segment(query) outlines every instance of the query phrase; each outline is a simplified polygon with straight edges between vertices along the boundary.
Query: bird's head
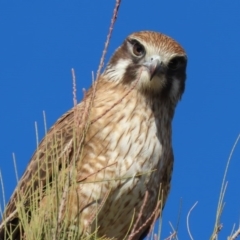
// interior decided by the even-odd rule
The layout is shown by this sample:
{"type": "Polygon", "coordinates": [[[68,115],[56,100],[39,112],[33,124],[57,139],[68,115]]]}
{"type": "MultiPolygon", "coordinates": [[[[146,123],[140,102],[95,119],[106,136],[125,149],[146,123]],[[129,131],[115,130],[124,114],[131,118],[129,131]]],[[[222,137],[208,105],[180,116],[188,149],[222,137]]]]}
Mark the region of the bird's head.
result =
{"type": "Polygon", "coordinates": [[[148,31],[143,31],[134,33],[128,36],[120,47],[116,51],[110,60],[103,74],[109,80],[117,83],[131,86],[137,82],[136,87],[139,90],[143,93],[156,95],[165,98],[169,98],[175,101],[180,99],[185,87],[186,72],[187,58],[184,50],[176,41],[169,37],[160,33],[148,31]]]}

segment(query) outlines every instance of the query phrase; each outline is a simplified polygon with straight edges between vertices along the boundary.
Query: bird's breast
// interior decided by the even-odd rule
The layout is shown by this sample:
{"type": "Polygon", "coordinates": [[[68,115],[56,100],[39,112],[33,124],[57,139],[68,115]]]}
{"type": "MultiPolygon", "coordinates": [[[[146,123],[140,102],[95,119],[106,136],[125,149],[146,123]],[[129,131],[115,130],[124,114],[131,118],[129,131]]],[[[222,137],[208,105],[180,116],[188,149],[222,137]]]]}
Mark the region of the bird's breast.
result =
{"type": "MultiPolygon", "coordinates": [[[[94,206],[89,204],[90,201],[95,204],[97,199],[101,206],[101,211],[98,215],[98,222],[101,225],[99,231],[106,234],[110,237],[118,235],[121,240],[124,236],[120,235],[125,233],[128,229],[132,219],[134,211],[139,211],[143,202],[144,197],[147,191],[151,197],[148,201],[146,212],[140,222],[144,222],[155,207],[159,192],[159,187],[162,180],[166,166],[166,163],[169,159],[169,146],[171,149],[171,140],[170,131],[166,129],[169,125],[168,120],[164,112],[154,112],[153,108],[142,99],[131,97],[127,97],[115,104],[115,101],[110,102],[105,99],[106,104],[99,102],[95,104],[92,110],[92,118],[97,120],[89,128],[85,139],[83,157],[78,163],[78,173],[85,176],[78,176],[82,179],[86,179],[87,184],[81,185],[80,190],[85,199],[93,199],[92,201],[88,200],[87,206],[94,206]],[[124,224],[118,226],[118,229],[109,227],[115,222],[119,221],[119,219],[124,219],[124,224]]],[[[91,207],[83,209],[83,214],[88,215],[91,207]]]]}
{"type": "MultiPolygon", "coordinates": [[[[166,129],[169,125],[166,116],[161,117],[162,113],[155,113],[149,105],[143,99],[131,98],[126,98],[119,103],[95,122],[93,126],[90,126],[88,138],[86,142],[85,148],[88,155],[88,160],[85,166],[86,169],[92,169],[89,165],[92,159],[95,163],[94,164],[98,169],[98,174],[99,178],[111,178],[118,179],[115,186],[125,182],[121,189],[123,191],[128,191],[132,181],[137,178],[141,178],[147,184],[151,177],[157,174],[165,164],[166,155],[167,151],[165,149],[171,145],[171,140],[170,131],[166,129]],[[101,174],[100,169],[104,169],[101,174]]],[[[112,106],[110,105],[100,105],[95,111],[97,116],[112,106]]],[[[138,187],[141,187],[144,192],[144,185],[138,187]]]]}

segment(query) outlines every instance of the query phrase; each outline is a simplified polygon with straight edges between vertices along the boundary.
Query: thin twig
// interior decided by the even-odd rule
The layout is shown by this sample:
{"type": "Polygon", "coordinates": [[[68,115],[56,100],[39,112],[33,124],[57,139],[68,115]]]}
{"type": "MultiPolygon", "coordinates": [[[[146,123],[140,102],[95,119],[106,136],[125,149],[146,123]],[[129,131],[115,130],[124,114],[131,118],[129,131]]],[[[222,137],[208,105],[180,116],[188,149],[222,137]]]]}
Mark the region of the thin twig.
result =
{"type": "Polygon", "coordinates": [[[173,232],[170,236],[170,240],[173,239],[177,238],[177,230],[175,230],[171,222],[169,222],[170,227],[172,228],[173,232]]]}
{"type": "Polygon", "coordinates": [[[114,163],[108,165],[98,170],[93,173],[90,174],[83,178],[75,180],[77,181],[75,182],[81,182],[87,179],[91,176],[96,174],[105,169],[117,163],[118,162],[114,162],[114,163]]]}
{"type": "MultiPolygon", "coordinates": [[[[160,186],[158,195],[158,199],[162,200],[161,201],[161,205],[160,206],[162,212],[163,206],[163,200],[164,194],[162,190],[162,183],[160,183],[160,186]]],[[[162,214],[160,214],[158,229],[158,234],[157,234],[160,240],[161,237],[162,227],[163,217],[162,219],[162,214]]]]}
{"type": "Polygon", "coordinates": [[[142,215],[143,214],[143,210],[146,205],[148,197],[148,191],[146,191],[144,198],[143,203],[140,209],[140,213],[139,211],[138,217],[134,225],[130,235],[129,238],[130,240],[132,236],[132,235],[135,231],[142,215]]]}
{"type": "Polygon", "coordinates": [[[197,205],[198,201],[196,202],[194,202],[196,203],[192,206],[187,215],[187,228],[190,239],[193,240],[193,238],[190,231],[189,222],[190,215],[192,211],[195,207],[197,205]]]}
{"type": "Polygon", "coordinates": [[[180,222],[181,213],[182,207],[182,198],[180,199],[179,208],[178,217],[176,227],[176,232],[177,234],[178,230],[180,222]]]}
{"type": "Polygon", "coordinates": [[[176,237],[177,233],[177,232],[174,228],[171,222],[169,222],[169,224],[173,231],[173,233],[170,232],[170,236],[169,236],[163,240],[171,240],[176,237]]]}
{"type": "Polygon", "coordinates": [[[98,80],[102,69],[104,65],[104,62],[107,51],[110,41],[112,34],[113,28],[114,30],[114,25],[116,21],[118,12],[121,2],[121,0],[116,0],[115,6],[114,8],[113,17],[112,17],[110,26],[108,35],[107,36],[107,40],[106,40],[104,48],[100,62],[97,72],[96,80],[97,78],[98,80]]]}
{"type": "Polygon", "coordinates": [[[152,219],[152,218],[156,216],[159,210],[159,208],[161,201],[158,201],[156,206],[154,210],[150,216],[142,225],[142,226],[139,227],[138,230],[134,231],[136,232],[131,233],[128,239],[129,240],[133,239],[134,237],[135,236],[143,229],[147,226],[152,219]]]}
{"type": "Polygon", "coordinates": [[[158,216],[160,215],[160,211],[162,210],[162,205],[161,207],[162,203],[162,200],[159,200],[159,209],[156,208],[155,213],[155,215],[151,225],[150,224],[150,228],[149,233],[153,232],[154,225],[156,221],[158,216]]]}
{"type": "Polygon", "coordinates": [[[93,83],[93,89],[88,107],[87,106],[86,113],[87,111],[86,121],[84,125],[84,130],[83,132],[81,141],[79,145],[78,153],[81,157],[82,150],[83,148],[83,144],[86,134],[91,123],[90,120],[90,114],[91,110],[94,100],[96,94],[98,81],[97,80],[99,79],[101,71],[104,65],[104,62],[107,51],[110,41],[112,34],[113,29],[115,24],[118,12],[121,2],[121,0],[116,0],[116,3],[114,9],[113,14],[110,25],[109,30],[102,55],[99,66],[97,72],[96,81],[94,81],[94,78],[92,79],[93,83]]]}
{"type": "Polygon", "coordinates": [[[163,240],[170,240],[175,239],[175,238],[177,234],[177,232],[175,230],[172,234],[171,232],[171,235],[168,237],[163,240]]]}

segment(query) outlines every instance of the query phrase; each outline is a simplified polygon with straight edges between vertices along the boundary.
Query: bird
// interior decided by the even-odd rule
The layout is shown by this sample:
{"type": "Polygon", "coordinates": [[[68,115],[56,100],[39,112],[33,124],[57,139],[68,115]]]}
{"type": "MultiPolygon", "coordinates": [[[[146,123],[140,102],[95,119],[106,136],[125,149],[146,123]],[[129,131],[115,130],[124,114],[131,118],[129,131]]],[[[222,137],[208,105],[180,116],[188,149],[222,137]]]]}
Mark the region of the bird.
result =
{"type": "Polygon", "coordinates": [[[151,31],[141,31],[130,34],[116,50],[100,76],[84,94],[83,100],[59,118],[39,144],[5,209],[0,226],[0,239],[28,239],[35,225],[38,229],[41,239],[47,239],[44,226],[48,225],[53,239],[75,239],[68,236],[77,232],[78,239],[95,234],[101,238],[121,240],[126,239],[141,240],[148,234],[154,222],[159,216],[169,194],[174,160],[172,144],[172,122],[177,104],[181,99],[185,89],[187,60],[186,52],[180,44],[172,38],[162,33],[151,31]],[[26,224],[32,226],[30,230],[25,228],[26,224]],[[53,211],[56,217],[51,217],[53,211]]]}

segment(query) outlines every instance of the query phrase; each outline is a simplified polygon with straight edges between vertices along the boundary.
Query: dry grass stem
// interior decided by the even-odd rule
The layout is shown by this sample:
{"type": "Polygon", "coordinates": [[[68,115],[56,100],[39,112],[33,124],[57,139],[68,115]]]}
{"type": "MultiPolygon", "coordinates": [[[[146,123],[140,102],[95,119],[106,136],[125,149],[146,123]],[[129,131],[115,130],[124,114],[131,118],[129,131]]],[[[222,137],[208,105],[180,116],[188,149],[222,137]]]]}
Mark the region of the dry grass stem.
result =
{"type": "Polygon", "coordinates": [[[144,197],[143,203],[140,209],[140,211],[138,215],[138,217],[134,225],[128,240],[132,239],[133,236],[135,231],[136,231],[137,226],[143,213],[143,210],[147,203],[148,196],[149,194],[147,190],[144,197]]]}
{"type": "MultiPolygon", "coordinates": [[[[135,236],[143,229],[153,220],[153,222],[156,218],[156,215],[159,215],[159,211],[161,211],[161,209],[159,209],[161,204],[161,200],[160,199],[157,203],[157,204],[154,210],[147,220],[140,226],[137,230],[133,228],[130,235],[129,236],[128,240],[130,240],[134,239],[134,235],[135,236]]],[[[143,210],[147,203],[147,198],[145,199],[144,197],[144,201],[138,216],[138,220],[139,220],[141,215],[143,214],[143,210]]],[[[137,220],[135,224],[137,227],[138,222],[137,220]]],[[[148,192],[146,192],[145,197],[147,193],[148,195],[148,192]]],[[[151,228],[149,232],[150,234],[151,230],[151,228]]]]}
{"type": "MultiPolygon", "coordinates": [[[[101,202],[94,212],[93,214],[92,212],[92,215],[89,220],[89,224],[90,226],[95,219],[96,219],[96,223],[97,221],[97,216],[98,214],[101,210],[109,195],[111,191],[111,190],[110,188],[103,198],[101,202]]],[[[97,228],[99,226],[96,226],[96,230],[97,228]]]]}
{"type": "Polygon", "coordinates": [[[84,181],[90,177],[94,175],[107,168],[108,167],[109,167],[116,164],[118,162],[114,162],[114,163],[108,165],[98,170],[93,173],[90,174],[83,178],[75,180],[78,182],[80,182],[84,181]]]}
{"type": "Polygon", "coordinates": [[[36,120],[35,122],[35,129],[36,141],[37,149],[39,145],[39,141],[38,130],[38,126],[36,120]]]}
{"type": "Polygon", "coordinates": [[[77,104],[77,93],[76,82],[76,78],[74,69],[72,67],[71,71],[72,75],[72,78],[73,82],[72,80],[73,88],[73,102],[74,108],[77,104]]]}
{"type": "Polygon", "coordinates": [[[177,221],[176,228],[176,232],[177,234],[178,230],[180,222],[181,215],[182,209],[182,199],[181,197],[179,205],[179,209],[177,221]]]}
{"type": "MultiPolygon", "coordinates": [[[[95,95],[95,94],[97,87],[98,80],[100,76],[102,69],[103,68],[106,55],[110,41],[114,27],[115,21],[116,23],[117,16],[121,2],[121,0],[116,0],[115,6],[114,9],[113,14],[110,25],[109,30],[107,37],[107,39],[105,43],[104,48],[100,61],[99,66],[97,72],[96,80],[93,84],[94,89],[93,90],[91,103],[91,105],[94,99],[95,95]]],[[[98,117],[96,120],[91,123],[91,124],[99,119],[98,117]]]]}
{"type": "Polygon", "coordinates": [[[187,228],[190,239],[193,240],[193,237],[192,237],[189,225],[189,221],[190,215],[192,211],[195,207],[197,205],[198,201],[191,207],[191,208],[188,213],[187,216],[187,228]]]}
{"type": "MultiPolygon", "coordinates": [[[[91,96],[90,102],[88,106],[86,106],[85,95],[84,93],[84,110],[81,119],[82,120],[84,120],[79,123],[83,123],[84,129],[79,146],[78,147],[76,146],[77,151],[74,158],[77,159],[81,154],[84,146],[83,145],[84,140],[90,124],[89,119],[90,114],[93,102],[95,97],[97,86],[97,81],[94,82],[94,77],[92,73],[93,88],[93,92],[91,96]]],[[[101,59],[97,74],[97,79],[99,78],[104,62],[105,56],[107,51],[111,36],[113,28],[116,18],[119,6],[120,6],[120,1],[116,1],[116,5],[114,9],[114,13],[112,19],[109,31],[101,59]]],[[[66,201],[67,193],[72,175],[73,167],[75,166],[74,163],[76,161],[71,161],[70,171],[68,179],[64,188],[62,199],[59,210],[58,225],[60,224],[62,218],[62,214],[65,201],[66,201]]],[[[73,89],[73,101],[75,109],[77,105],[76,88],[76,78],[75,74],[74,69],[72,69],[73,89]]],[[[74,118],[77,120],[73,121],[77,124],[75,129],[78,129],[78,122],[77,119],[79,115],[78,113],[74,114],[74,118]]],[[[56,240],[56,234],[55,236],[54,240],[55,238],[56,240]]],[[[95,213],[94,216],[96,215],[95,213]]]]}
{"type": "Polygon", "coordinates": [[[153,231],[154,225],[158,217],[159,216],[162,209],[162,205],[161,207],[162,203],[162,200],[160,200],[158,201],[159,205],[157,205],[155,209],[155,213],[154,218],[150,227],[149,234],[152,233],[153,233],[153,231]]]}
{"type": "Polygon", "coordinates": [[[1,188],[2,196],[3,204],[3,208],[5,208],[6,204],[5,194],[3,180],[2,174],[0,169],[0,180],[1,188]]]}
{"type": "MultiPolygon", "coordinates": [[[[56,164],[61,163],[66,164],[69,171],[67,176],[62,179],[58,178],[58,169],[54,166],[51,170],[52,174],[56,174],[56,178],[52,185],[45,185],[40,179],[39,171],[41,167],[39,163],[39,170],[36,176],[39,180],[38,185],[39,187],[37,191],[33,191],[30,195],[30,203],[29,210],[31,213],[31,220],[29,223],[29,217],[27,212],[25,212],[25,204],[28,199],[26,199],[20,189],[17,192],[19,197],[16,203],[16,210],[4,219],[4,220],[1,224],[0,228],[6,227],[6,223],[17,213],[20,219],[21,224],[25,230],[24,239],[30,240],[41,239],[44,235],[44,238],[57,240],[57,239],[75,239],[72,234],[69,238],[68,233],[60,231],[65,230],[69,223],[64,222],[63,212],[65,214],[64,207],[68,197],[69,187],[78,180],[73,177],[73,168],[74,170],[76,160],[81,160],[81,156],[84,146],[84,142],[86,134],[90,125],[90,116],[92,107],[97,89],[97,81],[96,82],[92,73],[93,90],[89,101],[86,100],[86,90],[83,91],[83,112],[78,111],[77,102],[76,76],[73,68],[71,70],[72,74],[73,86],[74,123],[73,129],[74,133],[73,139],[69,141],[59,155],[54,160],[56,164]],[[49,196],[46,201],[46,210],[43,206],[39,208],[39,200],[45,198],[45,195],[49,196]],[[50,217],[46,223],[45,218],[46,213],[50,217]],[[69,159],[69,153],[73,151],[73,156],[69,159]],[[55,205],[49,209],[50,204],[55,205]]],[[[116,0],[116,2],[109,30],[97,73],[96,80],[99,79],[104,63],[105,58],[110,41],[112,33],[117,16],[121,1],[116,0]]],[[[97,209],[93,214],[92,221],[96,218],[97,214],[101,209],[109,195],[110,191],[105,195],[97,209]]],[[[37,125],[35,121],[35,127],[37,147],[37,151],[38,153],[39,139],[37,125]]],[[[3,195],[5,197],[1,172],[0,174],[0,179],[3,195]]],[[[47,135],[46,117],[44,112],[44,117],[45,135],[47,135]]],[[[95,239],[97,231],[89,237],[83,239],[95,239]]],[[[56,136],[56,132],[54,128],[51,136],[46,136],[46,140],[49,137],[56,136]]],[[[15,173],[16,171],[15,155],[14,158],[15,173]]],[[[46,161],[48,161],[48,157],[52,157],[46,154],[46,161]]],[[[3,198],[3,205],[6,205],[4,197],[3,198]]],[[[46,168],[47,179],[49,174],[46,168]]],[[[16,177],[18,182],[18,176],[16,172],[16,177]]],[[[34,182],[32,185],[32,189],[34,189],[34,182]]]]}
{"type": "MultiPolygon", "coordinates": [[[[156,207],[155,208],[155,209],[150,216],[145,222],[136,232],[136,234],[141,231],[144,227],[146,227],[148,223],[152,221],[153,222],[155,222],[156,216],[159,215],[159,214],[161,210],[160,208],[161,204],[161,200],[160,199],[157,203],[156,207]],[[153,221],[151,220],[154,219],[153,221]]],[[[152,230],[153,229],[150,229],[150,233],[152,230]]]]}
{"type": "Polygon", "coordinates": [[[227,239],[229,240],[236,240],[239,236],[240,238],[240,225],[239,228],[235,231],[236,232],[227,239]]]}
{"type": "Polygon", "coordinates": [[[108,48],[112,34],[113,28],[114,30],[114,25],[116,21],[119,9],[121,2],[121,0],[116,0],[116,1],[111,22],[108,35],[107,36],[107,40],[106,40],[104,48],[100,62],[97,72],[96,80],[97,79],[98,79],[102,70],[102,69],[104,65],[105,58],[108,48]]]}
{"type": "Polygon", "coordinates": [[[170,236],[166,238],[165,239],[165,240],[169,240],[176,239],[177,233],[175,230],[173,233],[170,233],[170,236]]]}
{"type": "Polygon", "coordinates": [[[17,183],[18,183],[19,179],[18,173],[17,169],[16,158],[14,153],[12,153],[14,168],[14,170],[17,183]]]}
{"type": "Polygon", "coordinates": [[[235,141],[230,153],[224,173],[224,174],[221,187],[219,199],[217,209],[216,218],[213,232],[211,237],[210,238],[211,240],[215,240],[217,235],[221,229],[220,219],[223,209],[224,205],[223,202],[227,186],[226,178],[230,162],[232,158],[233,153],[238,143],[240,138],[240,133],[235,141]]]}
{"type": "Polygon", "coordinates": [[[47,124],[46,115],[45,111],[43,111],[43,115],[44,127],[44,132],[46,136],[47,134],[47,124]]]}
{"type": "Polygon", "coordinates": [[[223,224],[218,224],[217,228],[216,229],[214,234],[211,239],[213,240],[217,239],[217,237],[219,233],[222,229],[223,228],[223,224]]]}
{"type": "Polygon", "coordinates": [[[175,230],[171,222],[169,222],[169,224],[173,231],[173,233],[170,232],[170,236],[165,239],[166,240],[178,239],[177,236],[177,230],[175,230]]]}
{"type": "MultiPolygon", "coordinates": [[[[67,182],[66,180],[63,192],[62,197],[60,204],[58,213],[57,228],[55,233],[53,237],[54,240],[57,240],[60,235],[61,228],[59,227],[61,224],[63,211],[67,198],[67,194],[69,189],[70,183],[72,177],[73,167],[73,161],[71,161],[70,165],[70,169],[69,176],[67,178],[67,182]]],[[[65,153],[69,153],[68,152],[72,147],[72,139],[66,147],[65,147],[63,152],[62,155],[65,153]]]]}
{"type": "Polygon", "coordinates": [[[117,105],[126,97],[130,94],[131,91],[135,88],[138,83],[141,76],[142,72],[143,69],[141,69],[140,73],[136,81],[128,91],[124,94],[122,98],[121,98],[113,104],[110,108],[105,111],[99,116],[93,120],[91,121],[91,125],[92,124],[98,120],[105,115],[117,105]]]}

